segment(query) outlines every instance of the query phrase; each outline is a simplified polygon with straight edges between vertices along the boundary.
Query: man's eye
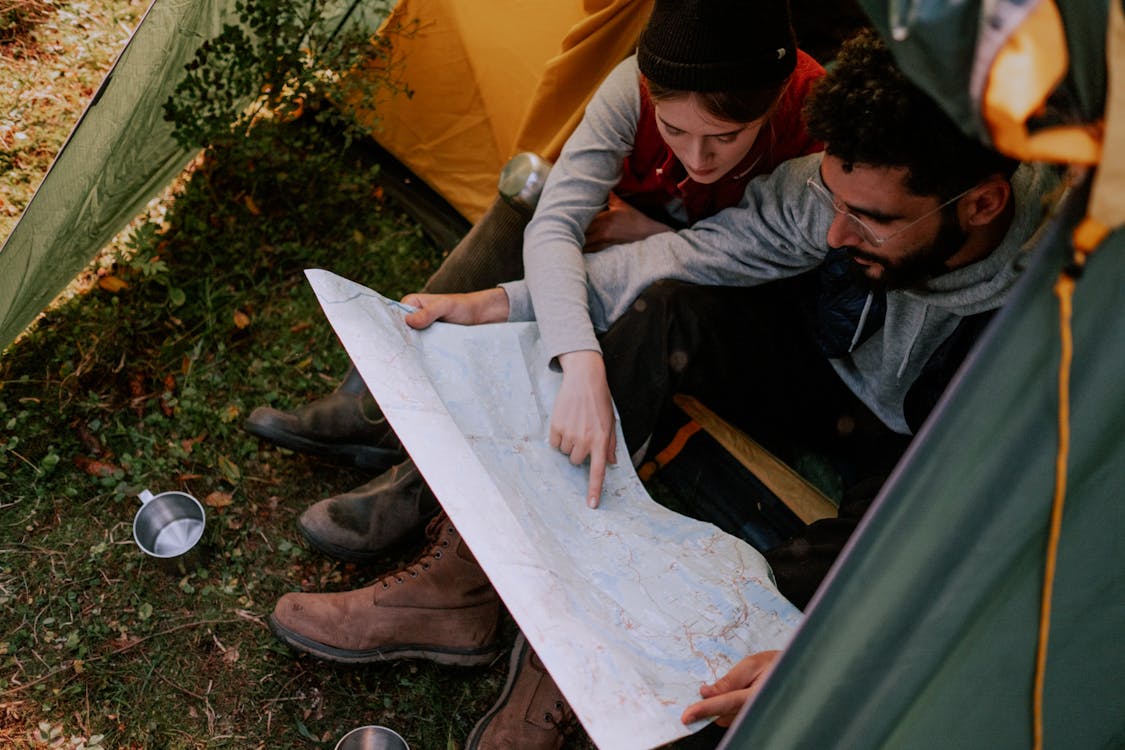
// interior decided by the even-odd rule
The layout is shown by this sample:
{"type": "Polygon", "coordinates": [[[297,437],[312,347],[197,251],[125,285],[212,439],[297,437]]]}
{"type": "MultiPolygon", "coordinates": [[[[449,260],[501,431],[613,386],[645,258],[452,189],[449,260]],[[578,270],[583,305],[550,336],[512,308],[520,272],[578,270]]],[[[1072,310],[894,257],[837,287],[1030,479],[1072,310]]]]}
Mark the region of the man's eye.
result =
{"type": "Polygon", "coordinates": [[[895,220],[885,217],[879,217],[866,214],[860,212],[856,212],[857,217],[861,218],[866,223],[870,225],[885,226],[892,224],[895,220]]]}

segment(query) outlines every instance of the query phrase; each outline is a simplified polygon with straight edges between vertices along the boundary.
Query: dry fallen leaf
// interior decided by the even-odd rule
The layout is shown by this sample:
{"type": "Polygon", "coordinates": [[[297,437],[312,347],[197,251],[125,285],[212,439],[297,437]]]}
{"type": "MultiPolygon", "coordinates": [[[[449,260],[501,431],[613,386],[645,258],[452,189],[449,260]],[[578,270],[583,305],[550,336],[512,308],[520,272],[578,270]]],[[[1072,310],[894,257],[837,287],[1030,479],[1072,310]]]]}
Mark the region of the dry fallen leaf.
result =
{"type": "Polygon", "coordinates": [[[250,325],[251,321],[249,315],[239,310],[235,310],[233,317],[235,326],[239,329],[245,329],[250,325]]]}
{"type": "Polygon", "coordinates": [[[243,202],[246,208],[252,215],[257,216],[261,215],[261,209],[257,205],[251,196],[248,195],[244,197],[243,202]]]}
{"type": "Polygon", "coordinates": [[[187,453],[191,453],[195,445],[203,441],[207,437],[207,433],[203,433],[194,437],[181,440],[181,446],[187,453]]]}
{"type": "Polygon", "coordinates": [[[232,504],[233,500],[232,494],[218,491],[214,491],[205,498],[204,502],[208,507],[221,508],[226,507],[232,504]]]}
{"type": "Polygon", "coordinates": [[[98,280],[98,286],[105,291],[112,293],[116,293],[129,287],[128,283],[122,279],[116,276],[104,276],[98,280]]]}
{"type": "Polygon", "coordinates": [[[93,476],[104,477],[112,476],[120,469],[116,465],[109,463],[88,458],[84,456],[78,456],[73,459],[75,465],[84,472],[93,476]]]}

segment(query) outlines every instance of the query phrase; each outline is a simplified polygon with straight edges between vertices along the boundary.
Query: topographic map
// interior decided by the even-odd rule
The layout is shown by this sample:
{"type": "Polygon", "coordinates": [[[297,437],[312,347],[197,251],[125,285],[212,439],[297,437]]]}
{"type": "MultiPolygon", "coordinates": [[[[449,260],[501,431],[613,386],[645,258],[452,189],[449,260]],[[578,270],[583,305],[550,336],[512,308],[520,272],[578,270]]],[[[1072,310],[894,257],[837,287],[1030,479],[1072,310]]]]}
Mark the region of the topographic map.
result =
{"type": "Polygon", "coordinates": [[[800,612],[777,592],[763,558],[754,548],[708,524],[676,514],[651,500],[627,459],[610,468],[599,509],[586,507],[587,469],[574,466],[547,442],[549,414],[562,377],[547,365],[534,322],[465,326],[438,323],[421,332],[409,328],[402,319],[407,308],[325,270],[307,270],[307,276],[334,329],[398,435],[597,746],[617,750],[647,750],[691,733],[702,725],[686,727],[678,720],[683,708],[698,699],[699,684],[713,681],[747,653],[785,647],[801,618],[800,612]]]}

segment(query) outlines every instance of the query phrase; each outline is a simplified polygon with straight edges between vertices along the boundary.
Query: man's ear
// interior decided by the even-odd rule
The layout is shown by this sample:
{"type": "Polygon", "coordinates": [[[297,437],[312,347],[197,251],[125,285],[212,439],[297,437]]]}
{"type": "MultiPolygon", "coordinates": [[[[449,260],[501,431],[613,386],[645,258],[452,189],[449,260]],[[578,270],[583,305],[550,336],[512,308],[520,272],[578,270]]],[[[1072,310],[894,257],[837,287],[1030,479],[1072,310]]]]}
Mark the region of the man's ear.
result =
{"type": "Polygon", "coordinates": [[[968,192],[959,203],[958,207],[966,226],[983,226],[990,223],[1004,212],[1012,198],[1012,190],[1010,182],[1004,176],[997,174],[988,178],[968,192]]]}

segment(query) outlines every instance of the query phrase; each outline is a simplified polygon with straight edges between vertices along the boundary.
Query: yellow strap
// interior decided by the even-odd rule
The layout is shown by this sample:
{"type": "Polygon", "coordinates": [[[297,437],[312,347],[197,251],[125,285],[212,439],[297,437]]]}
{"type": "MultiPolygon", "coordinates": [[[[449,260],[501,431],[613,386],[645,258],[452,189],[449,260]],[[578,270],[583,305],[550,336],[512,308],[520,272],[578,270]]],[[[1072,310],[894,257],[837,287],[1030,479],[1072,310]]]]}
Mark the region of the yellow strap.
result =
{"type": "Polygon", "coordinates": [[[1033,737],[1035,750],[1043,748],[1043,702],[1053,589],[1067,483],[1067,466],[1070,440],[1069,425],[1069,408],[1070,374],[1073,352],[1071,321],[1075,279],[1070,275],[1062,274],[1056,283],[1055,292],[1059,300],[1060,326],[1060,358],[1058,380],[1059,401],[1058,422],[1059,437],[1056,460],[1056,476],[1055,491],[1051,512],[1041,594],[1040,618],[1033,691],[1033,737]]]}

